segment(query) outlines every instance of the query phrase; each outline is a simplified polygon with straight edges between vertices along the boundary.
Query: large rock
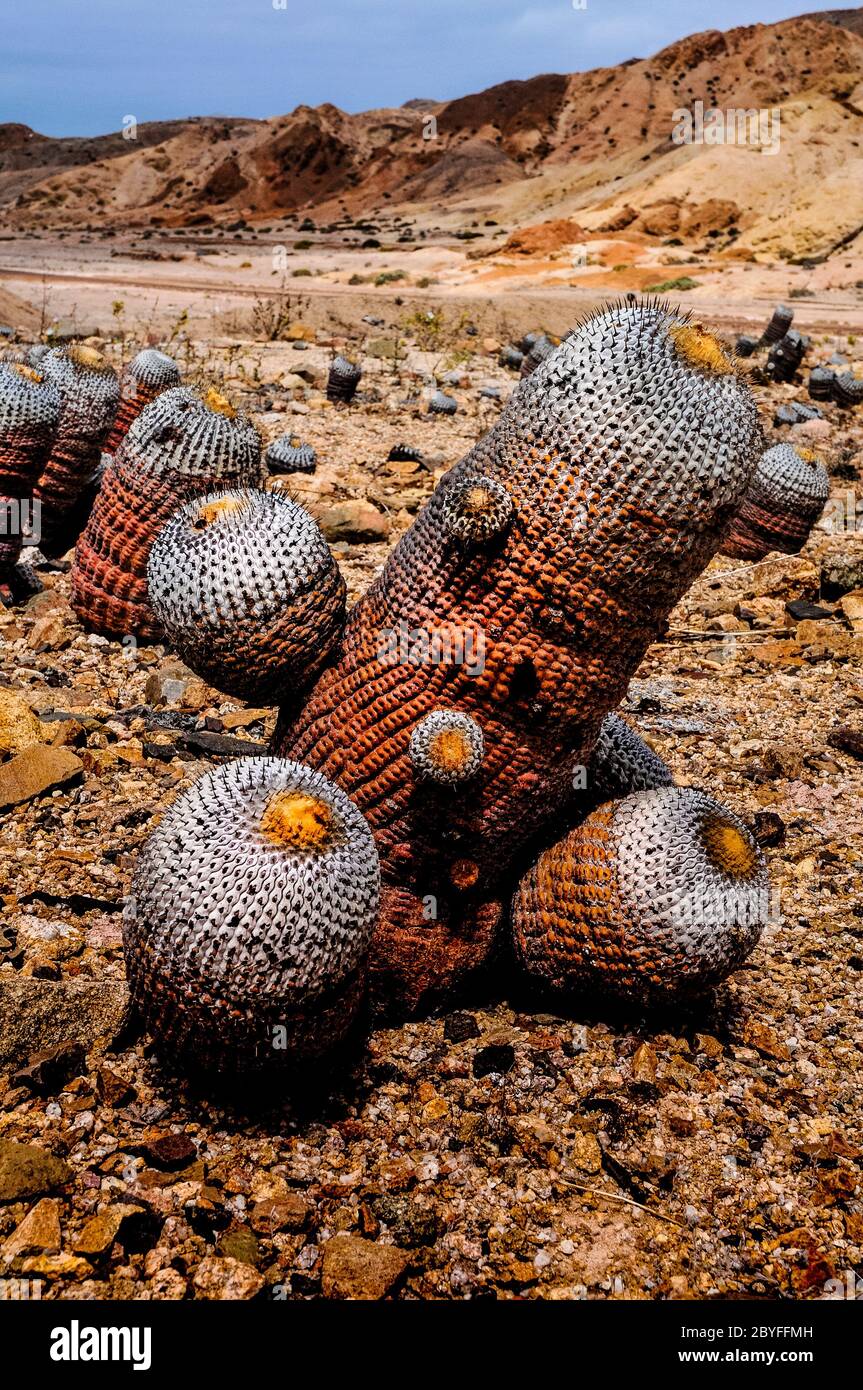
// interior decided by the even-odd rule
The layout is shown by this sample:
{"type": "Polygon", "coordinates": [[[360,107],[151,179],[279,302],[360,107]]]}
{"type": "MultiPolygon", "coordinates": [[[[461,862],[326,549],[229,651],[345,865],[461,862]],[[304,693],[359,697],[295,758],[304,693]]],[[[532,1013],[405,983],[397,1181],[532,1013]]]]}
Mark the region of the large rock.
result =
{"type": "Polygon", "coordinates": [[[409,1261],[403,1252],[391,1246],[380,1245],[352,1235],[338,1235],[327,1241],[323,1252],[322,1289],[325,1297],[368,1301],[381,1299],[393,1291],[406,1271],[409,1261]]]}
{"type": "Polygon", "coordinates": [[[0,1140],[0,1202],[11,1202],[40,1196],[51,1192],[71,1179],[72,1171],[68,1164],[38,1146],[0,1140]]]}
{"type": "Polygon", "coordinates": [[[81,1043],[88,1048],[97,1037],[109,1037],[116,1033],[125,1017],[128,1001],[128,991],[124,981],[73,979],[54,982],[14,976],[0,979],[0,1066],[19,1066],[35,1053],[58,1047],[62,1043],[81,1043]]]}
{"type": "Polygon", "coordinates": [[[83,762],[66,747],[45,746],[40,744],[24,750],[0,767],[0,809],[23,803],[49,790],[67,785],[78,777],[83,769],[83,762]]]}
{"type": "Polygon", "coordinates": [[[41,1200],[31,1209],[11,1235],[0,1248],[0,1261],[7,1261],[34,1254],[58,1254],[61,1247],[60,1202],[55,1198],[45,1198],[41,1200]]]}
{"type": "Polygon", "coordinates": [[[0,754],[17,754],[44,741],[45,731],[41,723],[27,703],[16,692],[0,686],[0,754]]]}
{"type": "Polygon", "coordinates": [[[352,498],[332,505],[324,509],[319,516],[319,522],[325,536],[329,541],[362,542],[384,541],[388,538],[390,527],[389,518],[368,501],[360,498],[352,498]]]}

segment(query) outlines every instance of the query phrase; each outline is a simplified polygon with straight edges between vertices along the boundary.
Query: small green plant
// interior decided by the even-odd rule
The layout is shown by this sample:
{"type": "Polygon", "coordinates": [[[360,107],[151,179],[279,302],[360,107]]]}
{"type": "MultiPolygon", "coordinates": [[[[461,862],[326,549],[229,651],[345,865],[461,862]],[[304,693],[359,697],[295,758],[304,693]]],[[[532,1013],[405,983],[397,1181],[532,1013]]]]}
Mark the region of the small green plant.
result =
{"type": "Polygon", "coordinates": [[[374,283],[377,286],[400,281],[405,279],[405,272],[399,270],[388,272],[382,272],[375,276],[374,283]]]}
{"type": "Polygon", "coordinates": [[[294,242],[294,250],[299,251],[306,251],[312,248],[312,242],[307,239],[302,239],[294,242]]]}
{"type": "Polygon", "coordinates": [[[680,277],[645,287],[645,293],[652,294],[657,294],[675,291],[683,291],[690,290],[698,286],[700,282],[688,276],[680,277]]]}
{"type": "Polygon", "coordinates": [[[292,271],[292,278],[311,277],[313,272],[307,268],[299,268],[292,271]]]}

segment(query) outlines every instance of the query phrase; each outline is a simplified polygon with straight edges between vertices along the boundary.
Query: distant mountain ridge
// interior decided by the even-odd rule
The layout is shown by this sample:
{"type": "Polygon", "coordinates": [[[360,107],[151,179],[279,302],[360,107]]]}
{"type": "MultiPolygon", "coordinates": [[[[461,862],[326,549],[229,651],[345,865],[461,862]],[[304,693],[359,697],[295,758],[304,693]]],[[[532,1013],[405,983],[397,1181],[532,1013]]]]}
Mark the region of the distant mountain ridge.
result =
{"type": "Polygon", "coordinates": [[[731,218],[740,247],[803,254],[827,251],[863,223],[863,9],[809,14],[774,25],[755,25],[691,35],[646,58],[576,74],[548,74],[506,83],[444,103],[419,98],[400,107],[349,114],[328,103],[262,121],[235,117],[204,117],[141,124],[130,141],[121,131],[95,138],[51,138],[18,124],[0,126],[0,220],[13,227],[176,226],[271,219],[282,214],[311,215],[318,223],[367,215],[382,207],[453,214],[499,211],[507,222],[523,226],[543,218],[575,217],[587,229],[638,222],[651,235],[678,235],[695,218],[700,236],[712,231],[705,204],[725,205],[719,223],[731,218]],[[749,148],[696,149],[672,143],[673,113],[700,100],[707,107],[782,108],[782,149],[774,161],[749,148]]]}

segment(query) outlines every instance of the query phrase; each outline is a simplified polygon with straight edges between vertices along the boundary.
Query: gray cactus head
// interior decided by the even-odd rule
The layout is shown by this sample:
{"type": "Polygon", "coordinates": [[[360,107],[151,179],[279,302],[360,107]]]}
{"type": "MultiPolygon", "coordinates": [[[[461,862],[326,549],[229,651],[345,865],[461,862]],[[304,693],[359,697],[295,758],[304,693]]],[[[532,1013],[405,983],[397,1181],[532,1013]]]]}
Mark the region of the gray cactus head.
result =
{"type": "Polygon", "coordinates": [[[310,686],[342,635],[345,613],[345,584],[321,531],[311,515],[285,494],[251,489],[235,489],[211,493],[185,503],[159,532],[148,559],[148,588],[151,605],[169,643],[196,672],[218,689],[266,704],[310,686]]]}
{"type": "Polygon", "coordinates": [[[212,388],[202,395],[187,387],[174,387],[163,392],[144,409],[130,427],[122,449],[148,471],[185,478],[213,478],[230,482],[250,483],[262,479],[261,438],[256,428],[244,413],[234,409],[223,395],[212,388]]]}

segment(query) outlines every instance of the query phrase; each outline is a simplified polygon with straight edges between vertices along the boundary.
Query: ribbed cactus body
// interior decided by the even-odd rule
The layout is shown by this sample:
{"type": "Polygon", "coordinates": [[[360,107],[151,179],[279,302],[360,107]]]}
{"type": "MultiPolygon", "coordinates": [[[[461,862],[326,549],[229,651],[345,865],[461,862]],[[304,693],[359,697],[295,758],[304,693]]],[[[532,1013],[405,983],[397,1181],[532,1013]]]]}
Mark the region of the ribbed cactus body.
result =
{"type": "Polygon", "coordinates": [[[791,327],[794,315],[792,308],[779,304],[774,310],[762,337],[762,341],[766,344],[773,344],[779,342],[787,333],[791,327]]]}
{"type": "Polygon", "coordinates": [[[344,1035],[357,1011],[362,993],[365,959],[378,905],[379,871],[374,842],[362,815],[341,791],[313,770],[281,759],[248,758],[207,773],[173,803],[140,854],[123,924],[127,971],[134,1005],[167,1056],[225,1069],[274,1068],[320,1054],[344,1035]]]}
{"type": "Polygon", "coordinates": [[[756,561],[772,551],[795,553],[801,549],[822,512],[829,496],[829,479],[825,469],[813,456],[798,451],[788,444],[780,444],[766,451],[761,457],[741,506],[722,549],[728,556],[756,561]]]}
{"type": "Polygon", "coordinates": [[[428,401],[428,412],[431,414],[449,416],[454,415],[458,410],[457,401],[453,397],[442,391],[436,390],[428,401]]]}
{"type": "Polygon", "coordinates": [[[528,972],[557,989],[613,996],[641,1004],[670,1003],[712,987],[737,968],[754,947],[767,920],[769,908],[767,873],[760,850],[743,823],[705,794],[695,789],[664,787],[603,804],[558,843],[543,852],[518,886],[512,905],[512,928],[517,957],[528,972]]]}
{"type": "Polygon", "coordinates": [[[113,368],[99,352],[86,347],[54,348],[43,356],[39,369],[45,379],[58,389],[61,401],[60,417],[52,448],[34,491],[41,507],[41,549],[47,556],[59,555],[75,543],[86,516],[82,516],[81,499],[92,495],[92,486],[100,472],[102,450],[114,420],[119,400],[119,383],[113,368]]]}
{"type": "Polygon", "coordinates": [[[114,423],[105,445],[105,452],[112,454],[116,452],[132,424],[145,407],[164,391],[180,385],[180,369],[173,358],[153,348],[140,351],[123,370],[120,380],[120,399],[114,423]]]}
{"type": "Polygon", "coordinates": [[[161,393],[137,418],[108,468],[85,531],[77,545],[72,575],[72,603],[83,624],[92,631],[115,637],[133,635],[142,640],[156,640],[161,632],[149,604],[147,589],[147,562],[154,539],[182,502],[221,486],[254,486],[263,480],[260,437],[248,418],[236,412],[215,392],[202,399],[191,389],[179,387],[161,393]]]}
{"type": "Polygon", "coordinates": [[[20,555],[24,529],[35,520],[32,507],[33,490],[50,451],[60,414],[60,398],[58,390],[29,367],[5,362],[0,364],[0,583],[7,580],[20,555]]]}
{"type": "Polygon", "coordinates": [[[289,435],[284,435],[270,444],[265,454],[265,462],[269,472],[276,474],[302,473],[310,474],[315,472],[317,460],[314,448],[289,435]]]}
{"type": "Polygon", "coordinates": [[[148,558],[148,588],[151,606],[168,642],[191,668],[218,689],[261,705],[295,698],[314,682],[341,637],[345,615],[345,584],[318,525],[302,507],[280,494],[244,489],[209,493],[184,505],[159,533],[148,558]]]}
{"type": "Polygon", "coordinates": [[[729,520],[739,506],[757,457],[758,425],[754,402],[716,339],[659,306],[626,306],[594,315],[521,384],[493,429],[443,480],[349,619],[342,656],[321,678],[298,719],[283,718],[275,736],[277,750],[311,762],[344,787],[370,820],[381,856],[385,892],[371,963],[378,996],[408,1008],[449,989],[486,958],[493,944],[508,872],[524,843],[551,827],[571,798],[572,764],[587,761],[605,714],[617,706],[648,644],[661,632],[671,608],[718,548],[729,520]],[[420,720],[442,706],[475,719],[485,741],[482,769],[466,788],[453,788],[446,803],[418,783],[410,756],[411,737],[420,720]],[[513,503],[510,523],[486,542],[465,546],[446,526],[451,496],[469,480],[491,479],[505,489],[513,503]]]}
{"type": "Polygon", "coordinates": [[[611,713],[603,719],[597,740],[591,754],[587,775],[586,795],[594,803],[622,797],[632,793],[672,785],[673,777],[666,763],[619,714],[611,713]]]}
{"type": "Polygon", "coordinates": [[[329,372],[326,394],[328,399],[335,403],[350,403],[354,396],[362,376],[362,371],[359,365],[339,354],[333,359],[329,372]]]}
{"type": "Polygon", "coordinates": [[[855,376],[852,372],[848,371],[837,375],[833,384],[833,395],[838,404],[847,407],[863,405],[863,378],[855,376]]]}
{"type": "Polygon", "coordinates": [[[558,346],[559,340],[545,334],[541,334],[537,336],[529,335],[523,342],[527,342],[529,337],[533,339],[526,350],[521,365],[521,373],[522,377],[530,376],[553,351],[558,346]]]}

